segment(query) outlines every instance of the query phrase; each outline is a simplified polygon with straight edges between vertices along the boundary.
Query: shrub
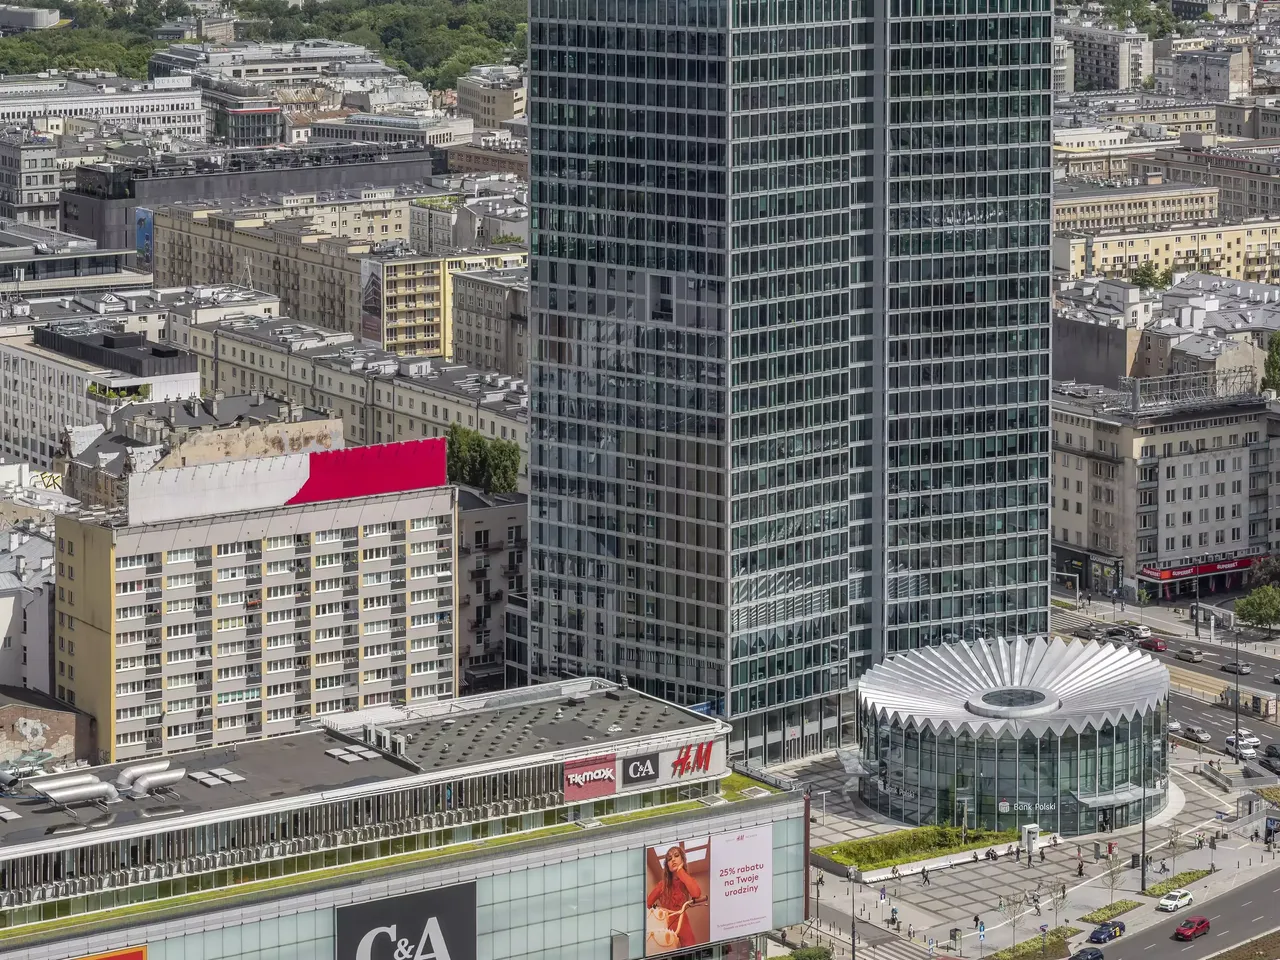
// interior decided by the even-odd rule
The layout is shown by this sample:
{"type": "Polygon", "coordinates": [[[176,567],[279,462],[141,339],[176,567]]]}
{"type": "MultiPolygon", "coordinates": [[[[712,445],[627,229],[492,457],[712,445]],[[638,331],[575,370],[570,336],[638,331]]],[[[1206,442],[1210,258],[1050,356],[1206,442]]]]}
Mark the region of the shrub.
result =
{"type": "Polygon", "coordinates": [[[818,848],[814,852],[844,865],[853,865],[864,871],[884,868],[959,852],[964,852],[990,846],[1004,846],[1020,839],[1019,830],[1009,830],[996,832],[978,828],[965,830],[963,843],[961,827],[938,825],[897,831],[879,836],[844,842],[818,848]]]}
{"type": "Polygon", "coordinates": [[[1138,901],[1127,899],[1120,899],[1109,905],[1104,906],[1080,917],[1081,922],[1099,924],[1119,916],[1140,906],[1138,901]]]}
{"type": "Polygon", "coordinates": [[[1068,940],[1082,932],[1078,929],[1068,926],[1052,928],[1044,936],[1042,946],[1042,937],[1038,932],[1030,939],[987,955],[988,960],[1038,960],[1042,957],[1052,960],[1069,956],[1068,940]]]}
{"type": "Polygon", "coordinates": [[[1146,896],[1159,898],[1173,890],[1182,888],[1210,874],[1209,870],[1202,869],[1186,871],[1177,874],[1165,881],[1148,887],[1146,896]]]}

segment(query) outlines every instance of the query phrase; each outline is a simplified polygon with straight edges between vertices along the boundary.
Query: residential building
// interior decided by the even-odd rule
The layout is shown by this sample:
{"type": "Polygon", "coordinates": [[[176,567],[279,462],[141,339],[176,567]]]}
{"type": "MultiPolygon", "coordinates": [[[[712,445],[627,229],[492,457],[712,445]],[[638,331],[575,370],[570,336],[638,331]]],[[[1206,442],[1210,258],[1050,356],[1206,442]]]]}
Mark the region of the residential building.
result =
{"type": "Polygon", "coordinates": [[[1132,140],[1129,130],[1118,127],[1080,126],[1059,128],[1054,130],[1054,146],[1071,148],[1095,150],[1126,145],[1132,140]]]}
{"type": "Polygon", "coordinates": [[[0,78],[0,114],[7,123],[24,123],[46,117],[109,116],[121,125],[145,132],[167,132],[182,136],[202,137],[204,133],[204,115],[199,90],[193,87],[188,77],[171,77],[145,83],[124,78],[103,71],[64,73],[55,70],[31,75],[12,75],[0,78]]]}
{"type": "Polygon", "coordinates": [[[470,143],[473,130],[473,121],[468,117],[452,117],[436,112],[410,114],[356,114],[318,119],[311,123],[311,140],[344,142],[389,144],[412,143],[424,147],[448,148],[456,144],[470,143]]]}
{"type": "Polygon", "coordinates": [[[213,146],[200,153],[147,157],[125,163],[102,163],[77,168],[75,188],[62,191],[62,222],[66,230],[95,240],[105,247],[135,248],[153,210],[173,203],[280,195],[290,193],[336,193],[425,181],[445,168],[443,155],[437,160],[431,151],[405,146],[389,150],[375,146],[317,145],[304,144],[239,150],[213,146]]]}
{"type": "Polygon", "coordinates": [[[151,271],[135,269],[127,263],[133,256],[133,249],[102,249],[93,241],[32,223],[0,222],[0,296],[19,299],[31,297],[67,296],[90,291],[106,291],[149,284],[152,279],[151,271]]]}
{"type": "Polygon", "coordinates": [[[527,246],[529,240],[528,191],[526,184],[511,181],[506,189],[498,189],[502,184],[485,184],[489,189],[475,197],[456,194],[426,197],[413,201],[410,210],[410,239],[417,249],[430,252],[466,249],[477,246],[518,243],[527,246]]]}
{"type": "Polygon", "coordinates": [[[51,522],[54,516],[78,509],[78,501],[62,493],[63,476],[59,473],[37,470],[26,461],[0,454],[0,527],[17,525],[26,521],[51,522]]]}
{"type": "Polygon", "coordinates": [[[1184,221],[1152,227],[1114,227],[1060,233],[1053,238],[1055,274],[1070,279],[1093,276],[1127,279],[1142,263],[1150,262],[1160,269],[1181,273],[1196,271],[1229,278],[1267,283],[1280,281],[1280,217],[1252,217],[1241,222],[1222,220],[1184,221]]]}
{"type": "Polygon", "coordinates": [[[507,137],[485,136],[479,142],[453,144],[446,149],[447,166],[449,173],[493,173],[514,175],[527,180],[530,172],[528,141],[507,137]]]}
{"type": "Polygon", "coordinates": [[[509,269],[459,272],[453,276],[453,357],[460,362],[527,381],[529,356],[529,272],[527,267],[509,269]]]}
{"type": "Polygon", "coordinates": [[[1133,29],[1123,30],[1066,21],[1057,24],[1057,33],[1072,43],[1074,54],[1075,85],[1077,90],[1128,90],[1142,86],[1144,80],[1153,73],[1152,50],[1148,36],[1133,29]]]}
{"type": "Polygon", "coordinates": [[[57,464],[64,476],[62,491],[88,508],[118,509],[126,506],[131,477],[141,472],[270,456],[283,451],[294,453],[340,449],[345,446],[342,419],[327,410],[309,408],[286,397],[266,392],[228,396],[218,390],[203,398],[194,397],[178,402],[131,403],[118,409],[103,422],[64,428],[57,464]]]}
{"type": "Polygon", "coordinates": [[[36,326],[29,331],[0,337],[0,451],[23,458],[40,467],[50,467],[60,447],[63,427],[94,423],[122,405],[139,400],[177,401],[200,394],[200,378],[195,355],[147,340],[143,334],[127,332],[113,320],[96,318],[36,326]]]}
{"type": "Polygon", "coordinates": [[[1181,182],[1165,183],[1156,175],[1150,181],[1135,185],[1130,182],[1114,181],[1100,183],[1077,179],[1062,179],[1055,182],[1054,211],[1054,232],[1084,231],[1109,228],[1153,226],[1172,222],[1212,220],[1218,217],[1218,187],[1181,182]]]}
{"type": "Polygon", "coordinates": [[[453,342],[452,276],[461,271],[519,266],[527,262],[527,251],[516,248],[419,253],[408,244],[410,198],[390,189],[363,191],[358,199],[320,202],[313,194],[286,198],[287,204],[225,210],[209,204],[178,205],[155,212],[156,272],[163,283],[197,284],[249,273],[255,287],[281,296],[281,312],[298,321],[353,333],[375,345],[405,356],[447,357],[453,342]]]}
{"type": "Polygon", "coordinates": [[[1057,96],[1074,93],[1075,89],[1075,79],[1074,48],[1072,42],[1064,37],[1054,37],[1052,50],[1053,58],[1053,93],[1057,96]]]}
{"type": "Polygon", "coordinates": [[[1154,61],[1154,73],[1157,93],[1226,102],[1251,94],[1253,87],[1253,57],[1251,48],[1247,45],[1233,49],[1208,49],[1180,52],[1167,57],[1156,57],[1154,61]]]}
{"type": "Polygon", "coordinates": [[[512,65],[482,65],[471,67],[468,73],[459,77],[456,84],[458,113],[473,118],[477,129],[496,130],[505,121],[524,116],[526,111],[526,83],[520,68],[512,65]]]}
{"type": "Polygon", "coordinates": [[[57,161],[58,148],[53,138],[25,130],[0,135],[0,218],[55,229],[59,227],[59,192],[61,184],[57,161]]]}
{"type": "Polygon", "coordinates": [[[502,689],[505,675],[507,610],[511,597],[524,599],[524,608],[527,612],[528,494],[486,494],[478,490],[462,487],[458,491],[459,512],[458,563],[459,588],[458,660],[462,687],[467,693],[502,689]]]}
{"type": "Polygon", "coordinates": [[[1271,550],[1269,426],[1276,418],[1271,402],[1261,395],[1251,371],[1220,371],[1134,379],[1115,391],[1086,385],[1057,384],[1053,396],[1054,494],[1052,504],[1054,569],[1080,575],[1081,589],[1102,597],[1117,591],[1132,602],[1141,588],[1152,598],[1171,600],[1239,588],[1247,566],[1271,550]]]}
{"type": "Polygon", "coordinates": [[[732,755],[772,763],[853,741],[855,678],[885,655],[954,637],[1042,635],[1048,628],[1048,342],[1050,307],[1052,28],[1049,4],[1035,0],[1018,13],[946,14],[935,3],[858,6],[853,24],[841,8],[807,8],[803,27],[781,6],[742,7],[731,22],[710,8],[677,28],[688,55],[669,54],[665,76],[648,82],[655,107],[641,112],[628,92],[647,32],[624,10],[598,9],[589,25],[548,0],[530,6],[531,250],[531,499],[530,679],[623,675],[634,687],[729,718],[732,755]],[[981,146],[994,126],[1022,140],[1017,161],[981,146]],[[599,160],[601,151],[656,158],[648,167],[599,160]],[[808,69],[805,84],[777,84],[800,56],[808,69]],[[1044,69],[1013,68],[1014,42],[1044,69]],[[1018,115],[994,93],[1018,85],[1018,115]],[[982,192],[986,197],[945,214],[941,205],[982,192]],[[1025,195],[1004,194],[1014,162],[1025,195]],[[1000,354],[972,355],[972,336],[1000,354]],[[586,83],[568,64],[595,63],[586,83]]]}
{"type": "Polygon", "coordinates": [[[1185,138],[1183,143],[1162,147],[1150,157],[1134,158],[1132,165],[1135,176],[1158,174],[1165,180],[1214,185],[1220,188],[1219,212],[1222,217],[1237,220],[1258,216],[1280,216],[1280,114],[1280,110],[1258,108],[1260,129],[1273,114],[1277,125],[1273,128],[1268,121],[1258,140],[1218,146],[1215,136],[1185,138]]]}
{"type": "Polygon", "coordinates": [[[1201,102],[1190,103],[1180,98],[1160,98],[1144,95],[1135,99],[1126,98],[1090,97],[1083,98],[1095,112],[1091,118],[1097,122],[1138,131],[1147,130],[1153,136],[1157,134],[1175,136],[1185,133],[1200,133],[1211,134],[1216,131],[1218,104],[1201,102]]]}
{"type": "Polygon", "coordinates": [[[5,4],[0,6],[0,32],[7,35],[56,27],[60,21],[60,13],[55,9],[32,8],[5,4]]]}
{"type": "Polygon", "coordinates": [[[291,733],[325,715],[396,702],[428,705],[456,694],[456,657],[454,648],[456,489],[445,485],[444,440],[421,440],[349,450],[299,453],[143,472],[130,479],[127,508],[111,512],[87,512],[57,518],[57,697],[97,718],[99,751],[110,761],[291,733]]]}
{"type": "MultiPolygon", "coordinates": [[[[8,685],[50,693],[53,672],[52,619],[55,575],[52,530],[47,524],[26,520],[0,530],[0,673],[8,685]]],[[[0,756],[6,743],[0,742],[0,756]]]]}
{"type": "Polygon", "coordinates": [[[403,357],[360,343],[355,335],[322,329],[286,318],[239,316],[190,326],[175,314],[171,335],[198,357],[203,392],[246,393],[264,390],[282,393],[309,405],[327,408],[342,418],[348,446],[443,435],[453,423],[479,432],[487,438],[514,441],[521,450],[520,490],[527,490],[528,426],[528,388],[525,381],[457,364],[443,364],[420,358],[403,357]]]}

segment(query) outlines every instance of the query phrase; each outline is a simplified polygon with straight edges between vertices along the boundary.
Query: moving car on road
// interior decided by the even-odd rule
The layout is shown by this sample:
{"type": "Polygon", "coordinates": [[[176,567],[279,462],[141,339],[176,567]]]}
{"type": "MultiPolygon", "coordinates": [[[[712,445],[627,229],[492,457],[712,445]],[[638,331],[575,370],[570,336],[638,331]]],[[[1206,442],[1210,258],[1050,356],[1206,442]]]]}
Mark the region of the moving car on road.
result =
{"type": "Polygon", "coordinates": [[[1205,658],[1204,652],[1196,648],[1181,648],[1175,655],[1178,660],[1195,663],[1202,662],[1205,658]]]}
{"type": "Polygon", "coordinates": [[[1125,931],[1125,925],[1122,921],[1112,920],[1099,925],[1095,930],[1091,932],[1088,939],[1090,943],[1107,943],[1123,935],[1125,931]]]}
{"type": "Polygon", "coordinates": [[[1235,757],[1238,759],[1256,759],[1257,753],[1253,747],[1242,741],[1237,748],[1236,738],[1229,735],[1226,739],[1226,745],[1224,751],[1226,755],[1235,757]]]}
{"type": "Polygon", "coordinates": [[[1191,893],[1184,889],[1175,889],[1164,895],[1157,904],[1157,909],[1162,911],[1173,912],[1192,903],[1194,898],[1191,893]]]}
{"type": "Polygon", "coordinates": [[[1240,728],[1232,733],[1238,736],[1242,744],[1250,746],[1257,747],[1261,745],[1260,739],[1247,728],[1240,728]]]}
{"type": "Polygon", "coordinates": [[[1200,743],[1208,743],[1212,741],[1212,736],[1205,728],[1192,725],[1187,725],[1184,729],[1182,736],[1186,739],[1200,743]]]}
{"type": "Polygon", "coordinates": [[[1167,732],[1176,734],[1182,732],[1182,727],[1181,722],[1175,719],[1171,719],[1168,723],[1167,728],[1167,732]]]}
{"type": "Polygon", "coordinates": [[[1139,641],[1139,645],[1142,649],[1155,652],[1165,652],[1169,649],[1166,641],[1160,638],[1147,636],[1139,641]]]}
{"type": "Polygon", "coordinates": [[[1209,932],[1210,928],[1210,922],[1208,918],[1203,916],[1190,916],[1181,921],[1175,930],[1174,937],[1179,940],[1189,941],[1209,932]]]}
{"type": "Polygon", "coordinates": [[[1247,675],[1252,673],[1253,665],[1248,662],[1234,661],[1224,662],[1221,669],[1226,672],[1241,675],[1247,675]]]}
{"type": "Polygon", "coordinates": [[[1087,640],[1102,640],[1106,638],[1106,634],[1101,628],[1091,625],[1087,625],[1075,629],[1072,636],[1087,640]]]}
{"type": "Polygon", "coordinates": [[[1147,638],[1151,636],[1151,630],[1149,626],[1145,625],[1130,625],[1128,628],[1130,635],[1139,640],[1147,638]]]}
{"type": "Polygon", "coordinates": [[[1280,758],[1280,743],[1272,743],[1267,745],[1264,751],[1265,756],[1273,758],[1280,758]]]}
{"type": "Polygon", "coordinates": [[[1102,951],[1095,947],[1085,947],[1070,956],[1070,960],[1104,960],[1104,955],[1102,951]]]}

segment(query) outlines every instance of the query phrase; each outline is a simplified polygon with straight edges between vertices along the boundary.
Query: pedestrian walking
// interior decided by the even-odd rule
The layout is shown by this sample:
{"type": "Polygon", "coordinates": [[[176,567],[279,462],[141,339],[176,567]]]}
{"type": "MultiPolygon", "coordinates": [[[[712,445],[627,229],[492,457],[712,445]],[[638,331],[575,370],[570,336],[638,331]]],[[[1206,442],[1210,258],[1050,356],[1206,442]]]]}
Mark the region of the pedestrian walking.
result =
{"type": "Polygon", "coordinates": [[[999,895],[998,909],[1003,910],[1005,906],[1005,899],[1003,895],[999,895]]]}
{"type": "Polygon", "coordinates": [[[1160,863],[1159,872],[1162,875],[1167,874],[1169,871],[1166,861],[1163,858],[1160,863]]]}
{"type": "Polygon", "coordinates": [[[914,937],[914,930],[913,925],[909,923],[908,930],[908,939],[913,941],[914,937]]]}
{"type": "Polygon", "coordinates": [[[921,880],[923,886],[928,886],[931,882],[927,868],[922,868],[921,873],[921,880]]]}
{"type": "Polygon", "coordinates": [[[1046,862],[1046,850],[1042,846],[1039,850],[1040,860],[1042,863],[1046,862]]]}
{"type": "Polygon", "coordinates": [[[1084,864],[1082,860],[1078,862],[1077,877],[1084,877],[1084,864]]]}
{"type": "Polygon", "coordinates": [[[974,921],[974,929],[978,928],[980,924],[980,917],[976,914],[973,919],[974,921]]]}

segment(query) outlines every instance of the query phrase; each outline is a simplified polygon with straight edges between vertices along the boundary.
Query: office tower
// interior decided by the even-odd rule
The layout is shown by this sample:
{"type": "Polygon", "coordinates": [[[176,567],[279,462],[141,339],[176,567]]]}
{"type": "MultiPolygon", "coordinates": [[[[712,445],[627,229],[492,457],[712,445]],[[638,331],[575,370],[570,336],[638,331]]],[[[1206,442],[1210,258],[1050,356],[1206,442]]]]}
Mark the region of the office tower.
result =
{"type": "Polygon", "coordinates": [[[733,722],[732,753],[767,762],[814,752],[852,740],[856,676],[888,652],[961,637],[1030,634],[1047,629],[1051,12],[1046,0],[923,0],[705,3],[532,0],[530,25],[531,219],[531,679],[578,674],[623,675],[649,693],[723,714],[733,722]]]}

